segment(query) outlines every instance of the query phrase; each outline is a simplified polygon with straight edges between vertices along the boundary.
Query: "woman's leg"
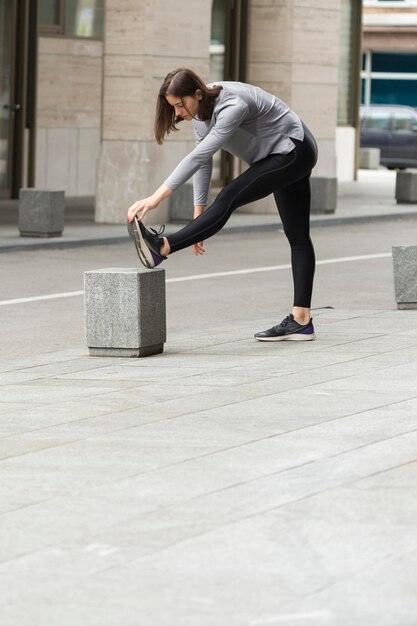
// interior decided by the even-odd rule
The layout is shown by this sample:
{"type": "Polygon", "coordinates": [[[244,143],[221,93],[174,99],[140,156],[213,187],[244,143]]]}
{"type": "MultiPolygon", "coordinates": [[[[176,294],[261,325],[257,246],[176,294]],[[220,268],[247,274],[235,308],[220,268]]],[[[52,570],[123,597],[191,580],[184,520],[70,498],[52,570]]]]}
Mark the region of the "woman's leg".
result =
{"type": "Polygon", "coordinates": [[[249,203],[267,196],[279,189],[303,178],[310,172],[314,162],[314,154],[300,142],[297,142],[297,148],[287,155],[274,154],[254,164],[221,191],[212,205],[201,215],[175,234],[168,235],[167,239],[171,252],[175,252],[211,237],[223,227],[235,209],[249,203]]]}
{"type": "Polygon", "coordinates": [[[306,324],[309,320],[315,265],[315,257],[313,245],[310,236],[310,206],[311,202],[310,179],[310,173],[302,179],[274,193],[274,195],[285,232],[291,247],[291,258],[294,286],[294,306],[293,313],[296,320],[301,324],[306,324]]]}

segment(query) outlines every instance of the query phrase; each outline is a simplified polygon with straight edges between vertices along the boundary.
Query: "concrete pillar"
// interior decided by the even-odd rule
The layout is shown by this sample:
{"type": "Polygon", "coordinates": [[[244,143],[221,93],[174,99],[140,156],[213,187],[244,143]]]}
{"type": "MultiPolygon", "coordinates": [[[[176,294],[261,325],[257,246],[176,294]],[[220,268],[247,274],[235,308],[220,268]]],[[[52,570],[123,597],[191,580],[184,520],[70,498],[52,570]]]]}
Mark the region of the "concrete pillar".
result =
{"type": "MultiPolygon", "coordinates": [[[[146,0],[107,0],[105,22],[102,131],[101,149],[98,164],[96,203],[96,222],[125,223],[127,209],[135,200],[146,197],[160,185],[180,160],[194,145],[191,124],[182,123],[180,132],[172,134],[170,139],[161,147],[156,144],[153,133],[153,126],[156,98],[161,82],[167,73],[178,67],[190,67],[206,78],[208,74],[211,19],[211,2],[207,0],[196,2],[157,0],[153,3],[146,0]]],[[[152,214],[148,220],[156,223],[168,220],[169,204],[166,200],[152,214]]]]}
{"type": "MultiPolygon", "coordinates": [[[[319,161],[312,175],[333,180],[336,176],[336,144],[337,106],[340,12],[340,0],[282,0],[274,3],[261,0],[250,0],[247,80],[275,94],[297,112],[316,137],[319,149],[319,161]]],[[[251,211],[276,212],[272,197],[264,201],[251,205],[251,211]]]]}

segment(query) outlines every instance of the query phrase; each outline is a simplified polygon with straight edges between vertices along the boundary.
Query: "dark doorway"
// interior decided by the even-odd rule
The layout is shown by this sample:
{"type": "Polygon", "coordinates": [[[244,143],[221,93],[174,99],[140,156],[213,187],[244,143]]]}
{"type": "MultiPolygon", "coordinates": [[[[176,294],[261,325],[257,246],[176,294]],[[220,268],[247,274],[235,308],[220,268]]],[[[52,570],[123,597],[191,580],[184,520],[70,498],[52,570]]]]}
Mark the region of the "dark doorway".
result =
{"type": "Polygon", "coordinates": [[[37,0],[0,0],[0,198],[17,198],[20,186],[33,186],[34,174],[35,107],[37,31],[37,0]]]}

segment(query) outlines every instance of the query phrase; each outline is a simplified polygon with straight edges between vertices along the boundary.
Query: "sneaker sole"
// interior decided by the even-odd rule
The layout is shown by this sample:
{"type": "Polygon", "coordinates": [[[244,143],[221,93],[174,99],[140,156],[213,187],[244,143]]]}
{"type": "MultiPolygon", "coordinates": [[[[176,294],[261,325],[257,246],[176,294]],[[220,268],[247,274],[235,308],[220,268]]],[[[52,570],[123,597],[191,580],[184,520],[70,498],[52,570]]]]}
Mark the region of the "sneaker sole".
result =
{"type": "Polygon", "coordinates": [[[277,337],[269,337],[261,338],[255,336],[255,339],[259,341],[273,342],[282,341],[313,341],[316,337],[315,332],[309,335],[305,335],[299,334],[294,333],[294,334],[285,335],[277,337]]]}
{"type": "Polygon", "coordinates": [[[141,230],[137,221],[136,217],[132,222],[128,222],[128,227],[127,225],[128,232],[133,241],[134,241],[137,253],[141,262],[145,267],[152,270],[155,266],[151,253],[142,235],[141,230]]]}

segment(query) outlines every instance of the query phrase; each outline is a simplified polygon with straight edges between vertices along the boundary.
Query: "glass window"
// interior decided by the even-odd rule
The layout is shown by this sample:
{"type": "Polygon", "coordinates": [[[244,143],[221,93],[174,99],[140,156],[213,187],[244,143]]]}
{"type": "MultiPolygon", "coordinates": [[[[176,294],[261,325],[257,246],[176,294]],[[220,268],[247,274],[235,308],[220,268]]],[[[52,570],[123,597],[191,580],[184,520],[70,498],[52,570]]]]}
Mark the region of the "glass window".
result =
{"type": "Polygon", "coordinates": [[[46,26],[59,26],[61,21],[60,16],[61,0],[41,0],[39,7],[39,14],[40,24],[46,26]]]}
{"type": "Polygon", "coordinates": [[[390,126],[390,117],[388,113],[382,111],[380,112],[376,111],[371,113],[366,114],[362,122],[362,127],[368,130],[374,130],[378,131],[383,130],[389,130],[390,126]]]}
{"type": "MultiPolygon", "coordinates": [[[[224,81],[225,63],[226,30],[227,16],[227,4],[222,0],[212,0],[211,32],[210,49],[210,59],[209,82],[224,81]]],[[[219,152],[213,156],[213,166],[212,181],[220,181],[222,178],[222,160],[221,153],[219,152]]]]}
{"type": "Polygon", "coordinates": [[[12,31],[13,15],[11,3],[0,0],[0,191],[9,187],[9,173],[10,169],[9,154],[9,145],[11,125],[10,115],[11,115],[9,107],[11,103],[12,77],[12,31]]]}
{"type": "Polygon", "coordinates": [[[417,107],[417,81],[404,79],[399,80],[387,79],[373,79],[371,87],[371,103],[374,104],[378,103],[383,104],[399,104],[417,107]]]}
{"type": "Polygon", "coordinates": [[[417,116],[415,117],[407,112],[401,113],[403,112],[399,112],[394,114],[393,122],[393,126],[394,130],[401,132],[409,132],[413,130],[413,128],[417,126],[417,116]]]}
{"type": "Polygon", "coordinates": [[[209,81],[224,80],[225,56],[226,30],[227,12],[227,4],[222,0],[213,0],[212,5],[211,37],[210,46],[210,66],[209,81]]]}
{"type": "Polygon", "coordinates": [[[104,0],[40,0],[39,7],[40,31],[44,33],[57,33],[72,37],[85,37],[101,39],[103,35],[104,9],[104,0]]]}
{"type": "Polygon", "coordinates": [[[103,1],[91,0],[66,0],[66,7],[65,34],[69,36],[101,38],[103,30],[103,14],[104,12],[103,1]]]}
{"type": "Polygon", "coordinates": [[[407,53],[395,52],[389,53],[377,52],[373,52],[372,57],[372,71],[375,72],[409,73],[417,73],[417,53],[407,53]]]}

